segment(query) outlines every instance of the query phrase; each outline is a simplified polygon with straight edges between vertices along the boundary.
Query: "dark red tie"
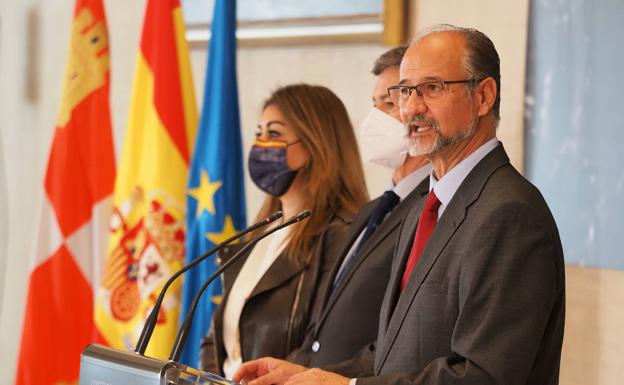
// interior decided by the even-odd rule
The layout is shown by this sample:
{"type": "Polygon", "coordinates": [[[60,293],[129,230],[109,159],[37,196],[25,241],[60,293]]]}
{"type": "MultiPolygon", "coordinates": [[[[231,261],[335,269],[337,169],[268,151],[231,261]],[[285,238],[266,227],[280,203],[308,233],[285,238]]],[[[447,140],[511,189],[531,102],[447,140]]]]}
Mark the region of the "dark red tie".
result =
{"type": "Polygon", "coordinates": [[[404,289],[413,270],[427,242],[437,223],[438,209],[441,203],[438,199],[433,190],[432,189],[427,198],[420,216],[413,244],[409,257],[407,261],[401,284],[401,291],[404,289]]]}

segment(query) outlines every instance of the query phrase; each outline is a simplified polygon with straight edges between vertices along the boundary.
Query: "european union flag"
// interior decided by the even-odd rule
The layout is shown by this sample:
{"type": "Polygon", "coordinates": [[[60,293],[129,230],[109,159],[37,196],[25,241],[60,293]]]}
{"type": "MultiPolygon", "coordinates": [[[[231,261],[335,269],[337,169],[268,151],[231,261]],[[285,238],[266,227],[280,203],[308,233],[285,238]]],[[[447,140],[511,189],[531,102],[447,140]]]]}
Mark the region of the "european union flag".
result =
{"type": "MultiPolygon", "coordinates": [[[[216,0],[214,9],[203,104],[188,186],[186,258],[187,263],[244,228],[246,224],[242,151],[236,75],[236,15],[235,0],[216,0]]],[[[209,330],[212,314],[221,295],[221,280],[216,280],[204,294],[198,305],[181,361],[197,368],[200,342],[209,330]]],[[[188,272],[185,276],[182,297],[182,319],[185,316],[193,297],[206,280],[216,269],[214,256],[188,272]]]]}

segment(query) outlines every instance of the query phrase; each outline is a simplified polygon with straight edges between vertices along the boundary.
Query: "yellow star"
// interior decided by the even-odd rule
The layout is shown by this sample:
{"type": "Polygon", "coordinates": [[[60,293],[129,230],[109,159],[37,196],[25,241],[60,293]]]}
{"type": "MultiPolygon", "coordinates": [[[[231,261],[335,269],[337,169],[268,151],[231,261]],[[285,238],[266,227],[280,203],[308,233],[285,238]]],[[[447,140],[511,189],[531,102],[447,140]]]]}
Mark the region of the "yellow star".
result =
{"type": "Polygon", "coordinates": [[[213,183],[211,183],[206,171],[207,170],[202,170],[200,186],[193,188],[189,190],[189,194],[198,201],[197,208],[197,217],[200,217],[204,209],[208,211],[211,214],[215,215],[215,210],[213,197],[217,190],[221,187],[222,183],[221,181],[217,181],[213,183]]]}
{"type": "Polygon", "coordinates": [[[211,301],[217,306],[221,304],[223,297],[222,295],[211,296],[211,301]]]}
{"type": "Polygon", "coordinates": [[[207,233],[206,236],[208,239],[216,245],[218,245],[237,233],[237,231],[234,226],[231,216],[227,215],[225,217],[222,233],[207,233]]]}

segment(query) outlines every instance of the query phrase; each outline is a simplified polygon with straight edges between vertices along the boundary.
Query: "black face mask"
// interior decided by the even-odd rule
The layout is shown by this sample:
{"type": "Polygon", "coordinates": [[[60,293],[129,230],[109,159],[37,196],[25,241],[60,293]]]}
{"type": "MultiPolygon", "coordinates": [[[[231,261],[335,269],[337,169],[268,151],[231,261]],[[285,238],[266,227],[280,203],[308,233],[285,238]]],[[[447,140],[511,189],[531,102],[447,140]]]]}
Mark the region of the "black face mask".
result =
{"type": "Polygon", "coordinates": [[[298,141],[289,144],[282,141],[266,141],[256,140],[250,151],[248,165],[250,176],[254,183],[263,191],[273,196],[279,197],[288,191],[294,180],[297,174],[298,170],[292,170],[288,167],[286,157],[288,146],[300,142],[298,141]]]}

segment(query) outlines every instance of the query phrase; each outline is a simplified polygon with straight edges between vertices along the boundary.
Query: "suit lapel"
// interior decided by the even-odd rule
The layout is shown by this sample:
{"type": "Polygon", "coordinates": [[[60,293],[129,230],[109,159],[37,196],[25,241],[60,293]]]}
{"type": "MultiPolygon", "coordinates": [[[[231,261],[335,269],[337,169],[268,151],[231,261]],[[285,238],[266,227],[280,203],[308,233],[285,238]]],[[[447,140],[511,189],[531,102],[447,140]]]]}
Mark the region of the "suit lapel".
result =
{"type": "Polygon", "coordinates": [[[400,235],[395,250],[389,283],[386,290],[380,313],[380,336],[385,335],[387,327],[391,317],[399,292],[402,271],[410,252],[420,213],[424,204],[424,200],[422,196],[411,207],[408,214],[401,223],[400,235]]]}
{"type": "MultiPolygon", "coordinates": [[[[327,315],[360,265],[364,262],[379,243],[393,230],[400,225],[403,215],[398,214],[387,219],[391,222],[386,223],[384,222],[363,247],[358,254],[354,256],[355,260],[353,265],[346,274],[347,274],[338,288],[337,286],[336,291],[323,309],[320,319],[316,326],[318,332],[327,315]]],[[[367,219],[355,235],[354,239],[350,242],[348,247],[342,255],[346,258],[348,253],[352,246],[364,229],[370,215],[370,211],[367,219]]],[[[330,294],[333,282],[333,278],[327,286],[325,301],[330,294]]],[[[334,271],[334,277],[342,263],[343,257],[334,271]]],[[[403,209],[404,211],[406,207],[401,205],[395,210],[403,209]]]]}
{"type": "Polygon", "coordinates": [[[333,283],[342,264],[353,244],[357,239],[365,227],[372,212],[379,200],[378,198],[366,204],[357,215],[351,226],[352,231],[347,238],[348,240],[343,247],[340,254],[343,258],[338,258],[332,267],[332,271],[331,276],[324,288],[321,288],[322,303],[326,304],[332,291],[333,283]]]}
{"type": "MultiPolygon", "coordinates": [[[[416,294],[427,274],[438,258],[442,251],[465,217],[465,211],[461,207],[454,210],[449,206],[445,211],[440,221],[437,225],[422,253],[403,292],[400,293],[400,283],[402,279],[405,264],[410,251],[404,258],[403,262],[395,275],[396,283],[395,295],[399,297],[391,302],[397,304],[391,312],[388,324],[384,334],[384,340],[383,349],[380,351],[381,357],[378,367],[382,366],[399,331],[409,308],[416,294]]],[[[415,234],[415,227],[411,233],[415,234]]],[[[413,234],[411,240],[413,243],[413,234]]]]}
{"type": "MultiPolygon", "coordinates": [[[[227,303],[235,278],[239,273],[246,260],[249,256],[254,247],[252,247],[242,255],[228,268],[223,272],[221,277],[223,288],[223,297],[221,300],[221,305],[216,307],[215,313],[212,318],[214,323],[215,337],[218,346],[222,346],[223,315],[225,308],[223,304],[227,303]]],[[[218,266],[221,267],[240,251],[247,243],[243,243],[241,244],[235,244],[227,246],[219,255],[217,262],[218,266]]]]}
{"type": "Polygon", "coordinates": [[[400,225],[405,216],[404,214],[406,213],[417,199],[408,199],[411,197],[418,198],[419,194],[411,195],[408,197],[396,207],[395,211],[391,212],[390,217],[379,226],[379,227],[372,235],[360,251],[360,256],[356,262],[353,269],[352,268],[347,276],[348,279],[352,275],[356,268],[356,266],[359,266],[365,258],[369,255],[371,251],[375,249],[379,243],[383,241],[390,232],[400,225]]]}
{"type": "MultiPolygon", "coordinates": [[[[501,144],[480,161],[465,179],[460,186],[445,210],[422,253],[403,292],[399,294],[399,287],[407,257],[411,249],[416,227],[412,222],[402,230],[400,248],[401,262],[398,269],[393,269],[391,280],[394,295],[385,310],[387,319],[387,328],[379,335],[383,337],[383,341],[379,344],[375,367],[376,374],[380,371],[395,341],[412,302],[428,273],[435,263],[454,234],[464,221],[467,210],[477,199],[487,181],[494,171],[508,163],[509,160],[501,144]],[[396,302],[396,307],[392,306],[396,302]]],[[[419,201],[421,210],[425,200],[419,201]]]]}
{"type": "MultiPolygon", "coordinates": [[[[249,248],[251,249],[245,251],[243,255],[239,256],[237,261],[236,261],[225,270],[222,275],[224,291],[225,293],[229,292],[234,282],[246,260],[251,253],[254,247],[249,248]]],[[[219,256],[217,260],[218,267],[221,267],[245,247],[247,243],[228,245],[219,256]]]]}
{"type": "Polygon", "coordinates": [[[247,303],[253,297],[262,293],[273,289],[279,286],[306,268],[308,264],[302,261],[295,260],[289,257],[285,253],[281,253],[262,277],[246,301],[247,303]]]}

